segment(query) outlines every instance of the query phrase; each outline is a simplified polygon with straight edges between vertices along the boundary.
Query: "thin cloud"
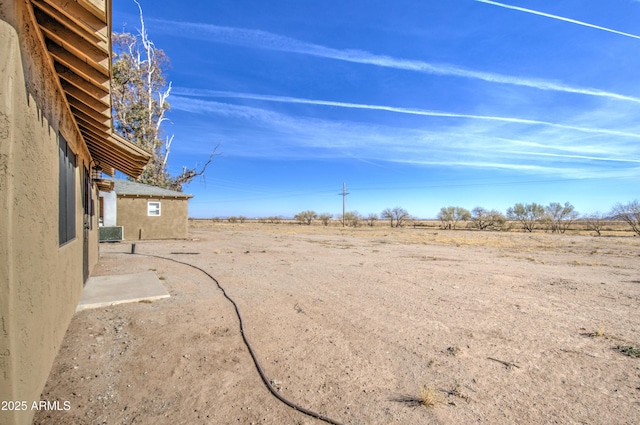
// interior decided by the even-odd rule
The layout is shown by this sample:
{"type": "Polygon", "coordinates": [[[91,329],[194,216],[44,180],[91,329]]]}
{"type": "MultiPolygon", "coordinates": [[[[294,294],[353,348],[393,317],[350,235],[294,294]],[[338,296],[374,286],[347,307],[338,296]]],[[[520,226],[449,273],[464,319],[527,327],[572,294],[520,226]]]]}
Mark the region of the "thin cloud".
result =
{"type": "Polygon", "coordinates": [[[475,0],[478,2],[493,5],[500,7],[519,11],[553,19],[571,23],[616,34],[636,39],[640,39],[640,36],[604,27],[569,18],[564,17],[534,10],[510,5],[488,0],[475,0]]]}
{"type": "Polygon", "coordinates": [[[300,104],[307,104],[355,109],[359,109],[374,110],[413,115],[436,117],[463,118],[477,120],[494,121],[527,125],[538,125],[582,132],[634,138],[640,138],[640,134],[620,131],[597,128],[574,126],[543,121],[511,117],[465,114],[390,106],[319,100],[278,96],[217,91],[204,90],[198,91],[177,88],[173,92],[185,96],[203,96],[216,97],[237,98],[285,103],[300,104]]]}
{"type": "Polygon", "coordinates": [[[434,64],[422,61],[401,59],[383,55],[374,54],[366,51],[350,49],[336,49],[320,45],[309,43],[264,31],[204,24],[159,20],[151,20],[162,27],[164,32],[180,37],[188,37],[200,40],[301,54],[354,63],[364,64],[436,75],[451,76],[532,88],[540,90],[561,92],[608,98],[625,101],[640,103],[640,98],[601,90],[593,88],[574,87],[551,81],[518,77],[481,71],[471,70],[448,64],[434,64]]]}
{"type": "Polygon", "coordinates": [[[608,161],[612,162],[635,163],[640,163],[640,160],[631,159],[627,158],[619,158],[613,157],[613,158],[590,156],[582,155],[578,155],[558,154],[546,152],[519,151],[513,150],[508,150],[503,152],[506,153],[521,155],[533,155],[551,157],[557,158],[578,159],[593,161],[608,161]]]}
{"type": "MultiPolygon", "coordinates": [[[[439,129],[405,128],[358,122],[325,120],[316,118],[298,117],[253,106],[231,104],[177,95],[173,104],[176,109],[204,115],[208,126],[205,131],[210,138],[212,134],[225,138],[225,152],[232,156],[286,159],[307,158],[311,155],[318,159],[351,158],[378,165],[392,163],[406,163],[414,165],[493,169],[506,169],[528,173],[563,177],[590,176],[610,171],[612,164],[639,163],[636,154],[626,149],[610,152],[605,144],[599,151],[588,147],[583,151],[579,146],[548,146],[516,140],[508,141],[507,136],[514,130],[503,126],[488,125],[493,121],[480,121],[483,125],[468,121],[439,129]],[[219,122],[232,125],[232,132],[215,129],[219,124],[211,116],[215,114],[223,118],[219,122]],[[252,128],[245,125],[250,120],[252,128]],[[519,145],[521,150],[512,146],[519,145]]],[[[527,134],[536,139],[544,136],[545,140],[561,140],[567,129],[548,127],[528,130],[527,134]]],[[[199,137],[193,136],[190,141],[199,145],[199,137]]]]}

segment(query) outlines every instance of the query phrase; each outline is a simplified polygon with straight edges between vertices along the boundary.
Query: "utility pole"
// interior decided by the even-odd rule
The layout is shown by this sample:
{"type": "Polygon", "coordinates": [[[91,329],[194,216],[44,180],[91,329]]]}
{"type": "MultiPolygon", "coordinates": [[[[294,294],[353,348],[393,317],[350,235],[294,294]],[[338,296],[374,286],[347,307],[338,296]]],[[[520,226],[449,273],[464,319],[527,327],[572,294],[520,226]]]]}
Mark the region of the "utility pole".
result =
{"type": "Polygon", "coordinates": [[[349,193],[346,190],[346,184],[347,183],[343,182],[343,188],[342,193],[338,194],[343,196],[343,208],[342,221],[343,227],[345,227],[345,223],[346,203],[346,197],[349,193]]]}

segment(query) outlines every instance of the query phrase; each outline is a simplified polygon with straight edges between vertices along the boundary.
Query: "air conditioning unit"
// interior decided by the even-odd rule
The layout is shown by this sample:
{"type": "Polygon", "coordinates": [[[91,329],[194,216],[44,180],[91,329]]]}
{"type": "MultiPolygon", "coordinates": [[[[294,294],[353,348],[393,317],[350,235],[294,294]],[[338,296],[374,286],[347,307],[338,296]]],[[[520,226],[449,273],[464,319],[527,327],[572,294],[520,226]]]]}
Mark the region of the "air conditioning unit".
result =
{"type": "Polygon", "coordinates": [[[99,228],[99,242],[113,242],[122,241],[124,238],[124,231],[123,226],[104,226],[99,228]]]}

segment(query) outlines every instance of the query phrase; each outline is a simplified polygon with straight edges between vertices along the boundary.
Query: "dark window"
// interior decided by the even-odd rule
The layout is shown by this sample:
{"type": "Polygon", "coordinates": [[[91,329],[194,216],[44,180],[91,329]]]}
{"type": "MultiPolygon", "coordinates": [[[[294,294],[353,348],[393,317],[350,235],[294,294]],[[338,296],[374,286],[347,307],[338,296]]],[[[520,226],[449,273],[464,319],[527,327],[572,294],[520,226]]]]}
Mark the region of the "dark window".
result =
{"type": "Polygon", "coordinates": [[[75,206],[76,178],[76,155],[72,152],[64,138],[59,133],[59,231],[59,244],[63,245],[76,237],[76,210],[75,206]]]}

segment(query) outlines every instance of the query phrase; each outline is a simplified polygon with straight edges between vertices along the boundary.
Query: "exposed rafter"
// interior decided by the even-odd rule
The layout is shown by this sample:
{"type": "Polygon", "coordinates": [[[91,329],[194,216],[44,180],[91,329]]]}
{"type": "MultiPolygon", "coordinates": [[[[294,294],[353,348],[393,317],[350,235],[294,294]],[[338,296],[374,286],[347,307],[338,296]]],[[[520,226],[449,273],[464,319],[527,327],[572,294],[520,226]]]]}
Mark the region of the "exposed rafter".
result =
{"type": "Polygon", "coordinates": [[[70,110],[85,141],[92,158],[109,174],[113,175],[113,170],[117,169],[132,177],[140,176],[151,155],[112,132],[110,87],[111,67],[110,22],[110,0],[30,0],[33,9],[33,16],[41,32],[43,44],[49,54],[53,68],[59,78],[60,87],[66,96],[70,110]]]}

